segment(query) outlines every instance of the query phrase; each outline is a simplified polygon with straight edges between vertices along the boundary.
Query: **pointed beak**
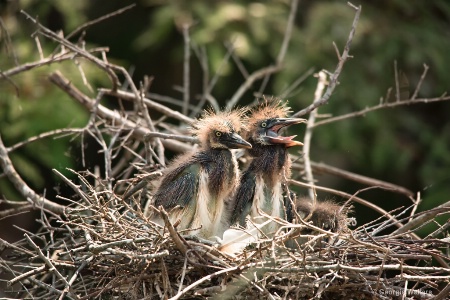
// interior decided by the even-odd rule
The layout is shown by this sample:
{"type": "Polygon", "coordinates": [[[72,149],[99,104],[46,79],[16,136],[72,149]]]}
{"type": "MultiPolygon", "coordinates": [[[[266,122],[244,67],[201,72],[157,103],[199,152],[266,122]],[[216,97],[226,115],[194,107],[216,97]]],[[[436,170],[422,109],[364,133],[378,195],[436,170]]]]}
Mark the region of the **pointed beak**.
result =
{"type": "Polygon", "coordinates": [[[252,148],[252,145],[246,141],[239,135],[236,133],[232,133],[224,137],[224,138],[222,142],[226,144],[229,148],[233,149],[240,148],[244,148],[248,149],[252,148]]]}
{"type": "Polygon", "coordinates": [[[283,136],[279,135],[279,131],[283,128],[291,125],[303,123],[307,122],[307,119],[295,118],[277,118],[271,125],[268,129],[266,133],[267,134],[266,138],[270,143],[275,144],[283,144],[287,147],[298,146],[302,146],[303,143],[293,140],[297,135],[291,136],[283,136]]]}

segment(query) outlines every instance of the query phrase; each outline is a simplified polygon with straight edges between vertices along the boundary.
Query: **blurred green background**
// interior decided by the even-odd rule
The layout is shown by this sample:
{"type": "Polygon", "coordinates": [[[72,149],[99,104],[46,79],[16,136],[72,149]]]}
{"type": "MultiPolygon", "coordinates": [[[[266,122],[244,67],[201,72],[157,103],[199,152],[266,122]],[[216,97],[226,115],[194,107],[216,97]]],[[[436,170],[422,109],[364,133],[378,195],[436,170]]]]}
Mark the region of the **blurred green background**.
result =
{"type": "MultiPolygon", "coordinates": [[[[137,84],[146,75],[155,76],[150,91],[182,100],[182,94],[174,87],[183,85],[183,45],[182,24],[191,23],[190,35],[193,45],[206,50],[211,77],[219,71],[218,83],[211,92],[223,107],[245,79],[231,58],[223,64],[228,45],[234,44],[236,55],[249,73],[274,63],[279,51],[289,15],[290,1],[208,1],[204,0],[174,1],[152,0],[128,1],[59,0],[49,1],[4,1],[0,2],[0,15],[3,23],[0,39],[0,70],[4,71],[24,63],[39,60],[39,55],[32,35],[37,29],[20,12],[21,8],[54,31],[62,30],[66,35],[83,23],[133,3],[137,6],[122,14],[88,28],[84,37],[88,47],[105,46],[110,48],[108,59],[131,71],[137,84]]],[[[394,87],[394,60],[404,76],[402,95],[412,94],[426,64],[430,69],[418,97],[438,97],[448,89],[450,81],[450,0],[425,1],[385,0],[352,2],[363,7],[360,20],[350,53],[355,57],[347,62],[339,79],[340,83],[327,105],[319,109],[320,114],[340,115],[376,105],[390,87],[394,87]]],[[[423,199],[420,211],[450,200],[450,101],[379,110],[361,117],[321,126],[315,129],[312,142],[312,160],[329,164],[353,172],[404,186],[415,192],[420,191],[423,199]]],[[[91,96],[96,95],[84,88],[78,71],[72,61],[31,70],[11,77],[18,89],[5,79],[0,79],[0,131],[7,146],[52,129],[84,126],[89,116],[86,112],[47,80],[47,74],[58,69],[91,96]]],[[[283,71],[271,76],[264,93],[268,95],[281,95],[309,69],[333,71],[338,61],[332,42],[342,51],[353,21],[354,11],[343,1],[300,1],[291,42],[285,58],[283,71]]],[[[79,140],[47,138],[14,151],[11,156],[16,167],[32,188],[53,200],[60,184],[50,169],[71,167],[81,171],[79,140]]],[[[312,102],[317,79],[311,76],[286,96],[294,111],[304,108],[312,102]]],[[[379,190],[370,190],[359,195],[388,210],[412,203],[403,196],[379,190]]],[[[198,58],[192,51],[190,80],[192,104],[196,103],[202,90],[203,75],[198,58]]],[[[318,176],[319,184],[353,194],[364,186],[332,176],[318,176]]],[[[88,64],[82,65],[93,88],[111,85],[104,73],[88,64]]],[[[0,178],[0,193],[4,199],[21,199],[4,177],[0,178]]],[[[355,210],[359,225],[378,217],[377,213],[357,205],[355,210]]],[[[251,102],[262,84],[259,80],[244,97],[241,105],[251,102]]],[[[56,44],[40,36],[43,53],[50,56],[56,44]]],[[[86,148],[89,167],[102,162],[95,151],[86,148]]],[[[300,138],[304,135],[300,128],[295,128],[300,138]]],[[[306,194],[306,190],[296,190],[300,194],[306,194]]],[[[71,40],[77,42],[79,35],[71,40]]]]}

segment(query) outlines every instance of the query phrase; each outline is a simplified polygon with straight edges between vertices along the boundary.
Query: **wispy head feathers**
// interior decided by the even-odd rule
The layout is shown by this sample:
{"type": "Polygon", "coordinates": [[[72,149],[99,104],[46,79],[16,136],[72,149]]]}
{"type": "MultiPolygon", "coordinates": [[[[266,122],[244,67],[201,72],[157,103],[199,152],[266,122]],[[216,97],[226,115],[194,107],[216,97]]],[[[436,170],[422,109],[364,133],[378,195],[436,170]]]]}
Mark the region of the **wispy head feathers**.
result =
{"type": "Polygon", "coordinates": [[[219,131],[223,133],[232,133],[234,132],[239,133],[243,129],[245,129],[246,118],[245,114],[248,110],[245,108],[240,108],[230,111],[224,111],[216,112],[212,109],[206,109],[202,114],[193,124],[191,129],[191,133],[195,136],[197,136],[201,144],[204,145],[208,139],[211,132],[215,131],[219,131]]]}
{"type": "Polygon", "coordinates": [[[269,99],[265,98],[262,102],[251,110],[251,117],[248,117],[249,127],[256,126],[260,121],[273,118],[285,118],[291,111],[290,107],[287,106],[287,101],[283,101],[278,98],[273,98],[269,99]]]}

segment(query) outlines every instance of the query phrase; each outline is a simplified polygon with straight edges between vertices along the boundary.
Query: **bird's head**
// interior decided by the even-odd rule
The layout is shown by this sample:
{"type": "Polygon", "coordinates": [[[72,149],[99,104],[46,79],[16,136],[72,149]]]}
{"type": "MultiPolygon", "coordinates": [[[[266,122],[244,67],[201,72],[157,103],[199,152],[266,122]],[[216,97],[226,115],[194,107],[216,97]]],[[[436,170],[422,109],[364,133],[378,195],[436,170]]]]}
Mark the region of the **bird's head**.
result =
{"type": "Polygon", "coordinates": [[[252,148],[251,144],[244,140],[239,134],[240,130],[244,127],[243,118],[245,113],[245,109],[236,109],[238,110],[220,112],[216,113],[211,110],[205,110],[200,118],[196,120],[192,127],[192,132],[199,140],[202,147],[216,149],[223,149],[252,148]]]}
{"type": "Polygon", "coordinates": [[[300,142],[292,139],[297,136],[283,136],[279,134],[281,129],[294,124],[304,123],[307,120],[298,118],[288,118],[286,117],[290,111],[290,108],[280,100],[275,99],[270,101],[266,100],[252,110],[251,115],[248,119],[248,128],[246,138],[256,143],[263,145],[276,145],[283,144],[286,148],[299,145],[300,146],[304,144],[300,142]]]}

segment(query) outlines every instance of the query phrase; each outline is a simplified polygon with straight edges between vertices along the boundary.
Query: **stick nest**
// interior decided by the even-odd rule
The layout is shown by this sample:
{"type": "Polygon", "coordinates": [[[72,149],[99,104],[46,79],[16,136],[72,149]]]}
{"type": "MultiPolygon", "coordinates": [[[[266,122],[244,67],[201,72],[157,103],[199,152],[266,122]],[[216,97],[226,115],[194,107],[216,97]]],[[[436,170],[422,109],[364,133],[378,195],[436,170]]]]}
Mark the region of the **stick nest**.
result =
{"type": "MultiPolygon", "coordinates": [[[[264,239],[249,245],[240,253],[229,255],[218,250],[216,243],[197,239],[186,232],[178,232],[168,223],[164,228],[147,219],[141,209],[139,194],[145,198],[145,187],[125,200],[97,176],[91,173],[76,173],[83,185],[76,187],[79,198],[75,204],[67,208],[65,216],[42,217],[43,228],[38,234],[31,236],[25,233],[25,239],[9,247],[11,251],[6,261],[2,261],[2,267],[9,270],[16,277],[8,283],[23,285],[20,297],[42,299],[67,297],[73,299],[111,298],[128,299],[152,299],[165,298],[180,299],[203,298],[214,296],[222,298],[301,299],[313,298],[332,299],[391,299],[405,295],[411,299],[430,299],[450,277],[450,268],[432,265],[433,256],[448,264],[449,257],[444,255],[441,248],[448,248],[448,240],[440,238],[442,230],[427,238],[418,240],[406,235],[384,235],[380,232],[393,225],[392,221],[381,219],[353,230],[342,228],[335,232],[324,230],[302,220],[297,224],[283,223],[286,229],[280,231],[275,237],[264,239]]],[[[129,185],[128,193],[136,184],[136,179],[120,182],[129,185]]],[[[145,177],[137,180],[146,183],[145,177]]]]}

